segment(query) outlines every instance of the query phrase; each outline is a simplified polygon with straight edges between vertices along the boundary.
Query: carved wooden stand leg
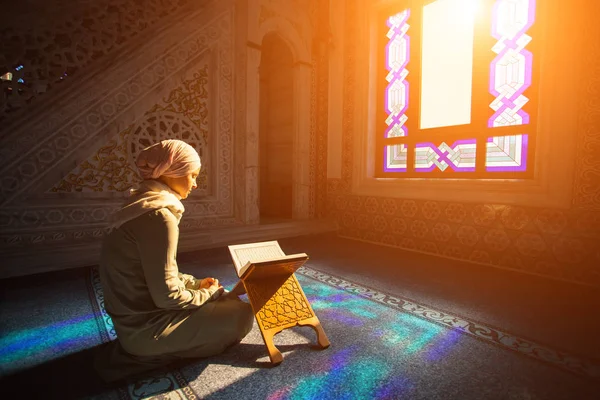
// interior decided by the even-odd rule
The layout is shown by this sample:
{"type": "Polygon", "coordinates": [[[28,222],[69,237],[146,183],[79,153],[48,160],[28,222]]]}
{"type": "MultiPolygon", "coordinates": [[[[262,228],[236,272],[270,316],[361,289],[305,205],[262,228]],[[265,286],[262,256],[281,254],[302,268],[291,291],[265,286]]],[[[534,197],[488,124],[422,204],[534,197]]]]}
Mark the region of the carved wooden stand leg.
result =
{"type": "Polygon", "coordinates": [[[317,341],[320,347],[324,349],[329,347],[330,343],[317,317],[315,317],[298,323],[298,325],[303,326],[311,326],[315,330],[317,337],[317,341]]]}
{"type": "Polygon", "coordinates": [[[273,337],[285,329],[297,326],[311,326],[316,332],[318,345],[324,349],[331,345],[318,319],[308,301],[296,277],[292,274],[283,285],[277,284],[278,288],[269,287],[269,281],[254,281],[246,280],[244,284],[265,344],[272,364],[277,365],[282,362],[283,356],[273,343],[273,337]]]}
{"type": "Polygon", "coordinates": [[[276,333],[279,333],[280,331],[274,332],[276,331],[261,331],[262,336],[268,351],[270,360],[273,365],[278,365],[283,361],[283,357],[281,353],[274,344],[273,339],[276,333]]]}

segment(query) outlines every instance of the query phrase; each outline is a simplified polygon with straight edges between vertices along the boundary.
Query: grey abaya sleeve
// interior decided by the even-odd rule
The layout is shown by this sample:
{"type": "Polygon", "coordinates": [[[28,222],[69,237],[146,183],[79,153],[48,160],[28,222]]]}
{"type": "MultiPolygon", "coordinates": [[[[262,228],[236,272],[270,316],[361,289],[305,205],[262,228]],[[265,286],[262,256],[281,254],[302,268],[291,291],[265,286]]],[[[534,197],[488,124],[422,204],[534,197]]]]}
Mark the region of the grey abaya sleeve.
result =
{"type": "Polygon", "coordinates": [[[176,261],[176,255],[179,235],[178,220],[168,209],[160,209],[148,214],[149,219],[140,232],[136,232],[138,247],[141,258],[141,262],[148,289],[156,306],[160,308],[171,309],[182,309],[199,307],[206,303],[216,291],[216,289],[194,289],[186,288],[185,283],[180,279],[178,267],[176,261]]]}

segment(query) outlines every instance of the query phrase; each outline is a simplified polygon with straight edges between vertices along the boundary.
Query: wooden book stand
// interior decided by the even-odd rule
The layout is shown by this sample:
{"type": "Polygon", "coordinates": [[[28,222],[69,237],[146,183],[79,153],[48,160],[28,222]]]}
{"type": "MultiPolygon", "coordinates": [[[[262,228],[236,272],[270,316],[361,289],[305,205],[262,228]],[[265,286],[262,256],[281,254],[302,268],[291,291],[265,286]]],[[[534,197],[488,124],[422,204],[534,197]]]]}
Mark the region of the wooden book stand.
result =
{"type": "Polygon", "coordinates": [[[268,351],[271,363],[277,366],[283,359],[281,352],[274,346],[273,337],[285,329],[297,326],[310,326],[316,331],[318,344],[323,349],[329,347],[330,343],[320,323],[294,274],[309,258],[306,254],[285,255],[279,246],[277,241],[265,242],[228,246],[240,280],[229,294],[236,295],[247,294],[264,341],[268,351]]]}

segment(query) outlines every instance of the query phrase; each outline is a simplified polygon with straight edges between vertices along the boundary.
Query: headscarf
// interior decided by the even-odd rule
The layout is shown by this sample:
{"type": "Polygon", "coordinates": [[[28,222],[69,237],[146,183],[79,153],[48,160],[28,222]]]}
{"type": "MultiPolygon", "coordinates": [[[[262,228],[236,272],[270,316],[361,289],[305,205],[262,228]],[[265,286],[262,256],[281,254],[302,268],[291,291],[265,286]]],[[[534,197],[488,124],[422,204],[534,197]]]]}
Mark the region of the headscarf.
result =
{"type": "Polygon", "coordinates": [[[163,140],[142,150],[138,156],[136,162],[140,175],[144,179],[156,179],[162,176],[172,177],[175,178],[185,176],[201,167],[200,157],[194,148],[188,144],[180,140],[170,140],[163,140]]]}
{"type": "Polygon", "coordinates": [[[137,159],[136,164],[143,180],[138,187],[130,190],[130,195],[125,204],[112,215],[109,222],[109,231],[119,227],[124,223],[140,216],[147,212],[167,207],[179,221],[185,209],[181,201],[181,196],[164,183],[156,179],[161,176],[174,177],[182,177],[200,168],[201,164],[200,157],[194,148],[185,142],[178,140],[164,140],[142,150],[137,159]]]}
{"type": "Polygon", "coordinates": [[[109,219],[109,231],[119,227],[126,222],[134,219],[150,211],[165,208],[169,209],[179,222],[185,209],[181,201],[181,196],[174,191],[167,185],[160,181],[156,180],[145,180],[136,188],[130,190],[130,195],[124,205],[113,213],[109,219]]]}

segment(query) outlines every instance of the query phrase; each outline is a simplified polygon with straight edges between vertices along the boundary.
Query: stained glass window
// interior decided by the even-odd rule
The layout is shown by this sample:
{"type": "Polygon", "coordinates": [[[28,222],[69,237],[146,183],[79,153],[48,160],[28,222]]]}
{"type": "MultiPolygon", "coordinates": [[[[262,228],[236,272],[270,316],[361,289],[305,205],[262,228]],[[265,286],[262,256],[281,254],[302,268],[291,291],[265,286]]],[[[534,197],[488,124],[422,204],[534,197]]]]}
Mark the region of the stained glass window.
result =
{"type": "Polygon", "coordinates": [[[378,98],[383,100],[383,107],[377,107],[377,175],[387,177],[476,178],[528,178],[533,176],[533,161],[535,141],[537,96],[536,29],[536,0],[399,0],[396,7],[387,9],[380,15],[378,32],[380,53],[378,98]]]}

